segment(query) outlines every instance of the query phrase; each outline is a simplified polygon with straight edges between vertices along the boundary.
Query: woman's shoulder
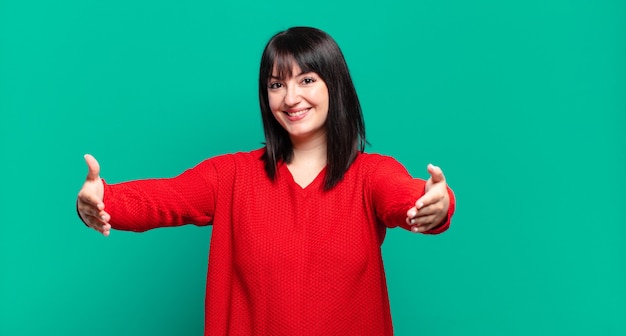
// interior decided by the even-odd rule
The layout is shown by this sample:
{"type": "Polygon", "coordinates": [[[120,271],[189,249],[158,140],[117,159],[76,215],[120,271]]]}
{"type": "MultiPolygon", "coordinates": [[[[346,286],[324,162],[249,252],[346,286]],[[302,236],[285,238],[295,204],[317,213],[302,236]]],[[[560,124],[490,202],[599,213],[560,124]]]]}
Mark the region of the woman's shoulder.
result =
{"type": "Polygon", "coordinates": [[[397,160],[391,156],[377,153],[371,153],[361,152],[357,157],[355,164],[363,169],[370,171],[387,172],[406,171],[406,168],[397,160]]]}
{"type": "Polygon", "coordinates": [[[262,148],[244,152],[240,152],[217,154],[203,160],[193,167],[186,171],[194,172],[200,176],[212,176],[226,181],[238,175],[253,175],[263,171],[263,164],[261,157],[265,150],[262,148]]]}
{"type": "Polygon", "coordinates": [[[245,152],[239,152],[219,154],[206,159],[198,165],[210,165],[214,167],[219,170],[224,169],[233,168],[237,166],[255,166],[261,164],[262,166],[262,156],[265,151],[265,148],[260,148],[245,152]]]}
{"type": "Polygon", "coordinates": [[[255,150],[237,152],[231,153],[222,154],[215,157],[217,159],[223,159],[227,160],[228,159],[238,161],[248,161],[252,160],[256,161],[260,160],[265,150],[264,146],[263,148],[253,149],[255,150]]]}
{"type": "Polygon", "coordinates": [[[360,152],[357,157],[356,161],[360,161],[362,165],[363,164],[371,165],[375,165],[388,162],[398,162],[396,159],[388,155],[377,153],[360,152]]]}

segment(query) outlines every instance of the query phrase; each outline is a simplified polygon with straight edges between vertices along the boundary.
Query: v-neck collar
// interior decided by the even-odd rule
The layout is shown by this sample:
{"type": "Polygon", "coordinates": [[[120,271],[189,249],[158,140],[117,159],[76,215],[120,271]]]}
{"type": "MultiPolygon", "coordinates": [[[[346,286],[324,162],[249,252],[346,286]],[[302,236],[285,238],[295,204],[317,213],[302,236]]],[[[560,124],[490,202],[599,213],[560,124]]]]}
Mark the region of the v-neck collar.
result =
{"type": "Polygon", "coordinates": [[[279,169],[284,173],[287,178],[286,179],[291,189],[297,191],[301,194],[305,196],[309,193],[310,190],[315,190],[321,188],[321,184],[322,184],[325,178],[326,172],[326,166],[324,166],[312,181],[307,185],[303,187],[296,182],[291,172],[288,168],[287,164],[281,162],[279,169]]]}

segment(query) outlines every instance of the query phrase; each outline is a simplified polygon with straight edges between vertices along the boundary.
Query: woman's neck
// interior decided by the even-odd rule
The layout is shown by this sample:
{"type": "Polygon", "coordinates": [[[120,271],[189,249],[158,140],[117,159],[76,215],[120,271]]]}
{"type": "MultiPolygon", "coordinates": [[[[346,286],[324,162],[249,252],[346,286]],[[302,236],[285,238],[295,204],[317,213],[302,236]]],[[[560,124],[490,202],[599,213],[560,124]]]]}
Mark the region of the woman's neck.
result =
{"type": "Polygon", "coordinates": [[[327,155],[327,143],[325,133],[312,138],[304,139],[291,139],[293,148],[293,159],[290,165],[310,167],[323,167],[326,165],[327,155]]]}

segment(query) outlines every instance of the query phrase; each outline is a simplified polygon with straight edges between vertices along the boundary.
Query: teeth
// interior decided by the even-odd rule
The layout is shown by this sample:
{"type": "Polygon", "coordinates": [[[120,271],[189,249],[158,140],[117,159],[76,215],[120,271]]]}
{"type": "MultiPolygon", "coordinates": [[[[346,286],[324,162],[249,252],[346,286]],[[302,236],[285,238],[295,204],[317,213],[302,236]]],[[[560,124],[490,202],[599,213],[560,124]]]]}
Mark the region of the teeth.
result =
{"type": "Polygon", "coordinates": [[[311,108],[307,108],[307,109],[291,113],[286,113],[289,115],[287,116],[294,117],[299,116],[309,111],[310,109],[311,108]]]}

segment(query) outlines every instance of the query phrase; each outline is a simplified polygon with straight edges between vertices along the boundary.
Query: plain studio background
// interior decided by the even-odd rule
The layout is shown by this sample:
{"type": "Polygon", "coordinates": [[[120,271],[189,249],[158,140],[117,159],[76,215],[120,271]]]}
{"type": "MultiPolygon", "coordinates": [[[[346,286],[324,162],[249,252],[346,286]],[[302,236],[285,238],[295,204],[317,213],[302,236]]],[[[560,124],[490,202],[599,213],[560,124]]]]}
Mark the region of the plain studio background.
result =
{"type": "Polygon", "coordinates": [[[431,162],[442,166],[457,196],[458,208],[451,230],[434,238],[391,229],[383,246],[396,335],[626,335],[626,173],[626,7],[623,1],[393,1],[373,2],[167,1],[33,1],[0,0],[0,180],[0,335],[200,335],[202,331],[205,276],[211,228],[186,227],[156,230],[142,234],[114,231],[108,239],[84,227],[75,214],[75,197],[87,173],[82,154],[93,153],[102,165],[102,175],[109,183],[141,178],[173,176],[213,155],[259,148],[263,140],[257,97],[258,65],[263,46],[274,33],[294,25],[316,26],[330,33],[342,46],[362,101],[371,151],[393,155],[415,176],[427,178],[426,165],[431,162]]]}

